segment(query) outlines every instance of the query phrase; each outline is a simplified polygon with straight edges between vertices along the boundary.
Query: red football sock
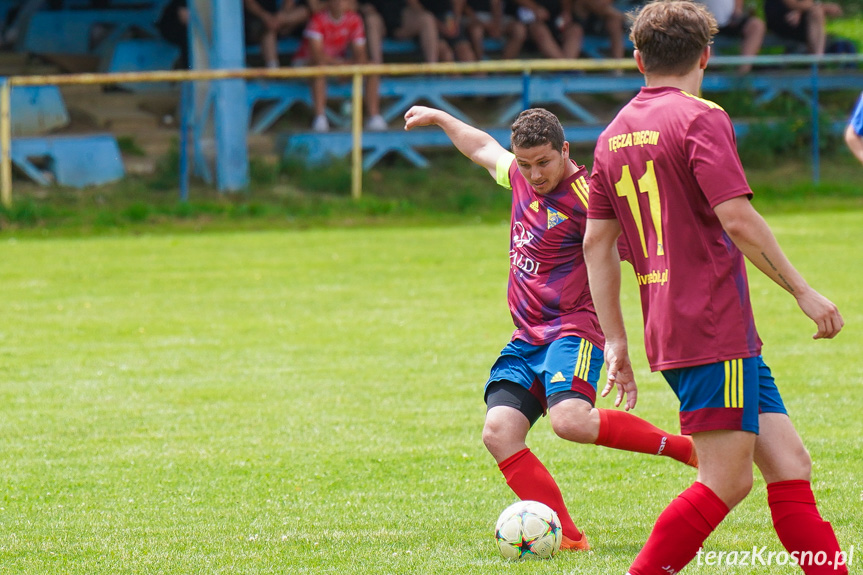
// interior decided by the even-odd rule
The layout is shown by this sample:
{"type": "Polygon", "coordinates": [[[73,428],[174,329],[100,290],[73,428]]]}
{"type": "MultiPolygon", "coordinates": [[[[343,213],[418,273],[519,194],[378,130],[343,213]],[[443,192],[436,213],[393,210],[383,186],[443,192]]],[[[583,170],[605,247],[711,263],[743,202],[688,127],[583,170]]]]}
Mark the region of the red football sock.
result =
{"type": "Polygon", "coordinates": [[[696,556],[704,541],[730,511],[727,505],[709,488],[703,484],[696,482],[672,501],[660,515],[648,539],[629,570],[629,575],[666,575],[678,572],[696,556]]]}
{"type": "Polygon", "coordinates": [[[806,575],[832,574],[837,575],[847,574],[846,557],[841,551],[831,524],[823,520],[817,508],[809,480],[791,480],[767,484],[768,499],[774,526],[781,542],[789,553],[796,552],[800,566],[806,575]]]}
{"type": "Polygon", "coordinates": [[[538,501],[547,505],[557,513],[561,522],[563,534],[573,540],[581,540],[582,532],[576,527],[567,509],[559,488],[548,470],[530,450],[527,448],[520,451],[498,465],[505,478],[507,483],[520,499],[538,501]]]}
{"type": "Polygon", "coordinates": [[[683,463],[692,465],[691,459],[693,455],[693,445],[691,437],[671,434],[638,417],[623,411],[607,409],[598,409],[600,417],[599,433],[595,444],[597,445],[646,454],[667,456],[683,463]]]}

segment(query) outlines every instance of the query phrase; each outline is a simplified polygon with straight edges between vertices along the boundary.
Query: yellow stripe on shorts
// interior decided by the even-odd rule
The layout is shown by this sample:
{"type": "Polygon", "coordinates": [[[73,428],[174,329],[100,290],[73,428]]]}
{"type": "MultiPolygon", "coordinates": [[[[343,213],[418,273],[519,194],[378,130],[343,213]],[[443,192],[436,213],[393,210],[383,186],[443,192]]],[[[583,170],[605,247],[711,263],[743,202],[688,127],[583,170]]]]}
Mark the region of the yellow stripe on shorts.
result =
{"type": "Polygon", "coordinates": [[[582,337],[579,348],[579,355],[575,369],[575,376],[584,381],[588,381],[591,359],[594,345],[582,337]]]}
{"type": "Polygon", "coordinates": [[[725,374],[725,385],[724,392],[726,408],[743,408],[743,378],[742,359],[735,360],[729,360],[724,362],[725,374]]]}

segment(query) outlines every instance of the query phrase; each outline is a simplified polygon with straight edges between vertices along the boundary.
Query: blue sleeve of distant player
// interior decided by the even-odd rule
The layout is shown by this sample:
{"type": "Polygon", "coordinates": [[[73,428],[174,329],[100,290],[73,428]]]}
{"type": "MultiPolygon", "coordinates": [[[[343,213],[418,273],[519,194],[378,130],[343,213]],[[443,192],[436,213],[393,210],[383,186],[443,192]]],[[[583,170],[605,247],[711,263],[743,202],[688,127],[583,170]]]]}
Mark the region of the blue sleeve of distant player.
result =
{"type": "Polygon", "coordinates": [[[859,136],[863,136],[863,94],[862,92],[855,109],[850,120],[850,124],[855,133],[859,136]]]}

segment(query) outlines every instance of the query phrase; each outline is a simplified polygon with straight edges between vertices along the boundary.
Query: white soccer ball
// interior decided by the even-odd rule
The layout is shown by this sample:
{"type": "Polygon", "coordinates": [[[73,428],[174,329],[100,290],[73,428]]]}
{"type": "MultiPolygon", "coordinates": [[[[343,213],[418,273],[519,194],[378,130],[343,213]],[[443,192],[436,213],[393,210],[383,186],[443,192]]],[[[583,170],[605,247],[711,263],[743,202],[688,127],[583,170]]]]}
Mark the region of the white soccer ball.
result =
{"type": "Polygon", "coordinates": [[[559,550],[562,539],[562,529],[557,513],[545,504],[534,501],[519,501],[508,507],[501,513],[495,528],[495,538],[501,553],[507,559],[518,560],[528,558],[536,558],[549,559],[559,550]]]}

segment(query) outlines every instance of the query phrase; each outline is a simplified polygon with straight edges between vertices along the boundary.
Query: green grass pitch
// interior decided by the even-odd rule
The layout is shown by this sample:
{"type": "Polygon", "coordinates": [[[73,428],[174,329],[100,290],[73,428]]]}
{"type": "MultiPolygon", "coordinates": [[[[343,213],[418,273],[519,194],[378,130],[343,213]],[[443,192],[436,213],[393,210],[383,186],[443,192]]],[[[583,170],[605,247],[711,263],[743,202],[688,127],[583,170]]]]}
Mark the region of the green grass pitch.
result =
{"type": "MultiPolygon", "coordinates": [[[[566,443],[552,436],[547,420],[540,421],[528,440],[559,481],[576,522],[588,532],[595,551],[563,554],[546,562],[510,563],[499,557],[491,533],[498,513],[515,500],[479,439],[484,412],[481,391],[490,365],[513,330],[505,303],[508,226],[478,226],[0,240],[0,573],[31,574],[516,574],[624,574],[662,508],[694,479],[694,471],[670,460],[566,443]]],[[[758,326],[766,343],[764,352],[814,460],[814,488],[844,547],[862,546],[863,452],[861,441],[863,211],[772,215],[769,220],[789,255],[812,284],[839,305],[848,325],[835,342],[812,342],[813,328],[786,293],[755,272],[750,273],[758,326]]],[[[706,542],[708,551],[782,550],[770,524],[763,482],[758,476],[752,493],[706,542]]],[[[678,429],[676,403],[660,376],[647,371],[640,340],[641,323],[631,271],[625,268],[625,301],[641,393],[636,413],[665,428],[678,429]]],[[[801,573],[792,566],[691,566],[686,573],[801,573]]]]}

